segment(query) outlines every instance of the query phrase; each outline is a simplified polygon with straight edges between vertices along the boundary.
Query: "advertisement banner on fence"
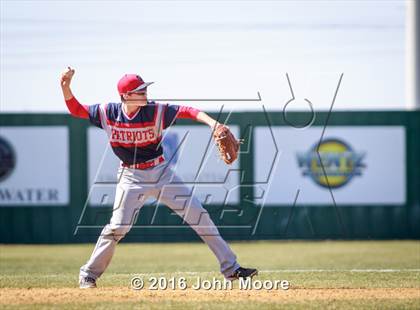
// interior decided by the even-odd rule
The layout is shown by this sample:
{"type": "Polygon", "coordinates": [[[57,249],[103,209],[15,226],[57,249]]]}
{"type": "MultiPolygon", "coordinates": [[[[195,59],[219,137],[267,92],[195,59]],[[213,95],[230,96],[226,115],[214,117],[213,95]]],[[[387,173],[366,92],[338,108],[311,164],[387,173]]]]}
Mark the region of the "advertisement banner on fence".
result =
{"type": "MultiPolygon", "coordinates": [[[[219,157],[217,149],[211,136],[211,129],[206,126],[173,126],[166,130],[162,141],[165,159],[176,173],[192,191],[195,196],[204,204],[237,204],[239,200],[239,159],[231,165],[226,165],[219,157]]],[[[115,196],[115,188],[117,180],[117,171],[120,164],[119,160],[113,153],[111,148],[107,142],[105,131],[91,126],[88,130],[88,159],[89,181],[89,204],[95,206],[104,205],[108,206],[113,203],[115,196]]],[[[229,126],[235,135],[239,137],[239,126],[229,126]]],[[[153,203],[154,199],[149,199],[147,204],[153,203]]]]}
{"type": "Polygon", "coordinates": [[[401,126],[328,126],[323,134],[323,127],[314,127],[303,129],[298,129],[287,127],[262,127],[256,128],[254,145],[255,149],[254,168],[256,186],[264,196],[261,200],[267,205],[290,205],[294,203],[310,205],[330,205],[335,203],[339,205],[401,205],[406,203],[406,157],[405,128],[401,126]]]}
{"type": "Polygon", "coordinates": [[[23,126],[21,127],[0,127],[0,206],[23,206],[68,205],[69,201],[69,152],[68,129],[64,126],[23,126]]]}

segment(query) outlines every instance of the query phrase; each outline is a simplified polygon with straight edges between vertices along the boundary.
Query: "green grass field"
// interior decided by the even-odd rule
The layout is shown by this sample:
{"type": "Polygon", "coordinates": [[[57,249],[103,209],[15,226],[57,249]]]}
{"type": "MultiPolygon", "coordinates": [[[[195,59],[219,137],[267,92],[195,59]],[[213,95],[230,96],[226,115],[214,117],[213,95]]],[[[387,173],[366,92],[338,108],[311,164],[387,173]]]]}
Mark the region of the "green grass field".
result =
{"type": "Polygon", "coordinates": [[[193,284],[198,276],[202,279],[222,278],[218,271],[216,259],[205,245],[200,243],[120,244],[108,270],[98,282],[99,290],[81,290],[77,288],[78,269],[88,258],[94,245],[0,245],[0,306],[5,309],[62,308],[68,309],[115,308],[141,308],[159,309],[167,307],[178,309],[271,309],[280,308],[351,309],[356,308],[379,309],[420,309],[420,241],[310,242],[260,242],[231,243],[232,247],[237,254],[240,263],[245,266],[257,267],[261,273],[254,279],[265,280],[289,280],[290,290],[239,290],[236,281],[233,290],[183,290],[179,289],[153,290],[147,289],[149,277],[179,278],[184,276],[188,285],[193,284]],[[142,276],[147,286],[142,290],[130,289],[130,279],[136,275],[142,276]]]}

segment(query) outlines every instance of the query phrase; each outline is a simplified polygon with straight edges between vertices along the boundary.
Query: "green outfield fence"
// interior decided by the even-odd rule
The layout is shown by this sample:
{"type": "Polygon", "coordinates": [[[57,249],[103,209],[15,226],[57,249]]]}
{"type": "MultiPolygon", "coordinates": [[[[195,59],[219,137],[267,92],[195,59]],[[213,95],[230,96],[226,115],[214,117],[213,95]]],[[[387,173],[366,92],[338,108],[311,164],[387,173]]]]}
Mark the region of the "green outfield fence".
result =
{"type": "MultiPolygon", "coordinates": [[[[312,126],[332,125],[337,126],[374,126],[378,125],[391,126],[397,125],[406,127],[406,204],[392,206],[364,205],[337,207],[332,203],[323,206],[315,205],[306,208],[289,206],[264,208],[260,215],[254,200],[253,173],[254,139],[250,140],[251,151],[240,153],[240,167],[242,175],[239,205],[231,205],[223,207],[232,210],[232,216],[224,216],[224,223],[218,221],[222,206],[212,205],[206,206],[217,225],[237,226],[238,228],[221,229],[221,233],[226,239],[235,240],[274,239],[420,239],[420,111],[364,111],[362,112],[317,112],[315,121],[312,126]],[[242,211],[242,216],[237,216],[238,211],[242,211]],[[255,229],[256,220],[259,226],[255,229]]],[[[0,243],[67,243],[88,242],[95,241],[101,229],[97,228],[78,231],[75,235],[75,230],[88,193],[87,152],[87,130],[90,126],[86,120],[75,119],[65,114],[25,114],[4,113],[0,115],[0,135],[2,126],[67,126],[69,130],[69,144],[70,152],[69,161],[70,194],[68,206],[0,206],[0,243]]],[[[254,133],[254,129],[259,126],[288,126],[281,112],[270,112],[269,116],[263,112],[231,113],[228,123],[240,126],[241,136],[248,140],[254,133]]],[[[125,237],[125,242],[188,241],[199,239],[191,229],[184,228],[144,228],[134,229],[125,237]]],[[[85,219],[99,225],[104,225],[109,219],[111,208],[87,208],[85,219]]],[[[157,222],[162,226],[180,224],[180,220],[166,208],[159,213],[157,222]]],[[[304,123],[311,117],[311,113],[291,112],[286,115],[289,123],[304,123]]],[[[154,213],[154,206],[147,206],[141,210],[137,224],[146,224],[154,213]]],[[[222,122],[229,114],[209,113],[214,117],[219,117],[222,122]]],[[[176,123],[183,125],[199,125],[187,120],[180,120],[176,123]]],[[[49,156],[54,156],[53,149],[49,156]]],[[[47,157],[44,164],[48,164],[47,157]]]]}

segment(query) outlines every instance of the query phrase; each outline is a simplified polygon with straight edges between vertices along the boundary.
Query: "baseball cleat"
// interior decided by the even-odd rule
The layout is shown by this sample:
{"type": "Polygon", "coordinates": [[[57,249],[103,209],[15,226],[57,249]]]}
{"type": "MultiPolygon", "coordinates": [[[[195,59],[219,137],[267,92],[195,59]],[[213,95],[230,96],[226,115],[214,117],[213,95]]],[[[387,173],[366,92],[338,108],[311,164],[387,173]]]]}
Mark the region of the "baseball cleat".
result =
{"type": "Polygon", "coordinates": [[[90,277],[80,277],[79,283],[79,287],[82,289],[92,288],[96,288],[96,280],[94,278],[90,277]]]}
{"type": "Polygon", "coordinates": [[[239,267],[239,268],[235,270],[235,271],[232,275],[228,277],[228,280],[235,280],[235,279],[252,277],[258,274],[258,270],[253,268],[247,268],[239,267]]]}

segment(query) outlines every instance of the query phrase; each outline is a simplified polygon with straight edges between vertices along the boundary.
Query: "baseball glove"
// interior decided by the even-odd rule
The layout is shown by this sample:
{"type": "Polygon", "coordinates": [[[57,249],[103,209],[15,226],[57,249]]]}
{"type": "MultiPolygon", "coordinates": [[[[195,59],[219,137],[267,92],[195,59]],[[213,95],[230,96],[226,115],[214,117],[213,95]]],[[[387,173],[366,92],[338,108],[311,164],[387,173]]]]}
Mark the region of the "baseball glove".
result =
{"type": "Polygon", "coordinates": [[[237,159],[240,145],[244,140],[237,140],[228,127],[224,125],[220,124],[216,128],[213,133],[213,137],[218,148],[220,156],[226,164],[231,164],[237,159]]]}

